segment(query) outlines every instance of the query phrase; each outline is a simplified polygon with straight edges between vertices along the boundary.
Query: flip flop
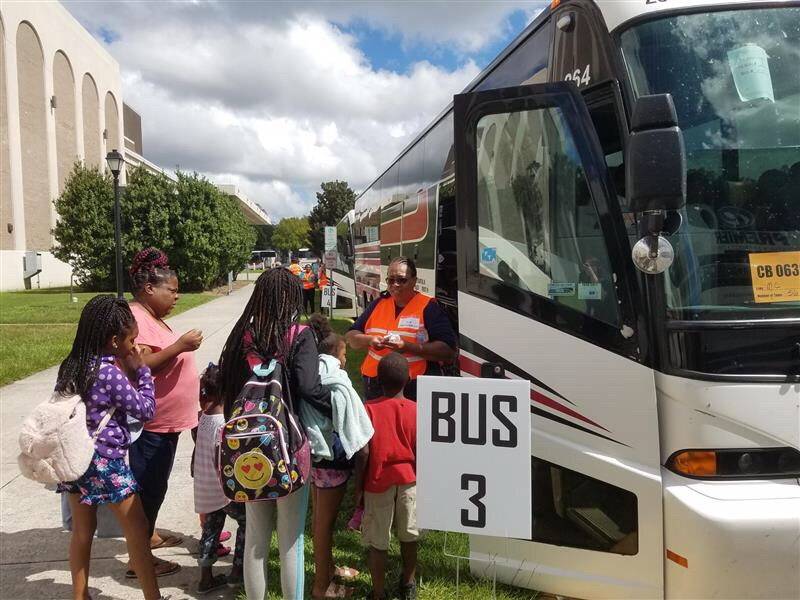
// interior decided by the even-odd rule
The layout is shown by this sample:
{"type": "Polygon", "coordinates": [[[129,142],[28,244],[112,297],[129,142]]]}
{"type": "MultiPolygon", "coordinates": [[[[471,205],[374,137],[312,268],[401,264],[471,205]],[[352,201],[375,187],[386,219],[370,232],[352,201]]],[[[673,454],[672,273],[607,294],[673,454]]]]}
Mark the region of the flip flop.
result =
{"type": "Polygon", "coordinates": [[[198,585],[197,590],[197,594],[202,595],[206,594],[212,591],[223,587],[227,587],[227,576],[219,574],[212,578],[212,581],[206,587],[202,583],[198,585]]]}
{"type": "MultiPolygon", "coordinates": [[[[162,560],[157,560],[154,565],[155,576],[160,577],[170,575],[179,571],[181,567],[178,563],[162,560]]],[[[125,574],[125,578],[130,579],[136,579],[137,577],[136,573],[132,570],[128,569],[125,574]]]]}
{"type": "Polygon", "coordinates": [[[335,566],[334,571],[334,576],[337,577],[348,580],[355,579],[360,573],[359,571],[353,568],[345,566],[343,567],[335,566]]]}
{"type": "Polygon", "coordinates": [[[153,549],[173,547],[178,545],[182,543],[183,539],[181,537],[170,535],[165,536],[167,537],[162,537],[161,542],[155,545],[151,544],[151,550],[153,549]]]}
{"type": "Polygon", "coordinates": [[[216,549],[216,553],[217,557],[223,557],[229,555],[231,551],[231,547],[220,544],[216,549]]]}
{"type": "Polygon", "coordinates": [[[319,599],[334,598],[349,598],[354,594],[355,589],[341,584],[331,582],[325,592],[324,596],[312,596],[315,600],[319,599]]]}
{"type": "Polygon", "coordinates": [[[232,536],[231,532],[227,531],[222,531],[219,537],[219,542],[225,542],[229,540],[232,536]]]}

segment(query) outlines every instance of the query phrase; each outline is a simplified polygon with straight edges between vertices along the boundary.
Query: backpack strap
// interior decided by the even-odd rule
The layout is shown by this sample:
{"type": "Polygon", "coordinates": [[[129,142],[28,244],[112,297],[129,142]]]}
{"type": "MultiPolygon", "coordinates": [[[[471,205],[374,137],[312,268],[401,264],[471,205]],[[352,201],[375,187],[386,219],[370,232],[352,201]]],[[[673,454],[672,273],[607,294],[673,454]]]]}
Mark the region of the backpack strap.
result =
{"type": "Polygon", "coordinates": [[[106,427],[108,423],[113,415],[116,409],[115,405],[107,412],[101,420],[96,430],[91,439],[93,443],[97,440],[99,436],[106,427]]]}

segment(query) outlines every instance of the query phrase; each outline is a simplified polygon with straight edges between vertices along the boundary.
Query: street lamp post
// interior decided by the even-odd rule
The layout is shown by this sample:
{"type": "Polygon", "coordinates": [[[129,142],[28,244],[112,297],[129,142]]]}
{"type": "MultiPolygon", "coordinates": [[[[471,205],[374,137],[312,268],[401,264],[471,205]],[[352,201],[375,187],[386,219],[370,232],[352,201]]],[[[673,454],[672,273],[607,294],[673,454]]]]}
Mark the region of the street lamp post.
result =
{"type": "Polygon", "coordinates": [[[115,235],[116,289],[118,297],[123,298],[123,287],[121,239],[121,217],[119,187],[119,177],[124,161],[123,155],[116,150],[118,149],[113,149],[106,157],[107,164],[113,175],[114,183],[114,215],[115,235]]]}

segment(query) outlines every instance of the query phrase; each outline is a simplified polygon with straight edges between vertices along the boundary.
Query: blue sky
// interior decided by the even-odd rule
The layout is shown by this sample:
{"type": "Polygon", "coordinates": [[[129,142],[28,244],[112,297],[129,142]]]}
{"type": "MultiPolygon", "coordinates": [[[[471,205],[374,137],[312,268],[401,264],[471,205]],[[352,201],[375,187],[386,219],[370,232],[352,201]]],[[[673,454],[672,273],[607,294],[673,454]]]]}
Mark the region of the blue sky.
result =
{"type": "Polygon", "coordinates": [[[337,2],[163,2],[63,0],[66,8],[102,43],[119,64],[123,82],[123,100],[142,115],[144,157],[164,168],[196,171],[219,183],[234,183],[275,218],[307,214],[316,202],[315,193],[323,181],[344,180],[356,191],[363,190],[432,119],[522,30],[544,4],[544,0],[440,1],[369,2],[344,0],[337,2]]]}
{"type": "Polygon", "coordinates": [[[400,72],[406,72],[411,65],[421,61],[426,61],[451,71],[456,69],[463,64],[465,60],[471,59],[482,68],[498,55],[519,32],[523,31],[528,22],[528,17],[524,11],[518,10],[507,16],[508,24],[505,35],[495,40],[477,52],[465,52],[457,49],[450,45],[438,43],[434,40],[408,42],[400,32],[389,33],[385,30],[372,27],[362,20],[341,29],[357,38],[359,47],[369,59],[374,68],[400,72]]]}

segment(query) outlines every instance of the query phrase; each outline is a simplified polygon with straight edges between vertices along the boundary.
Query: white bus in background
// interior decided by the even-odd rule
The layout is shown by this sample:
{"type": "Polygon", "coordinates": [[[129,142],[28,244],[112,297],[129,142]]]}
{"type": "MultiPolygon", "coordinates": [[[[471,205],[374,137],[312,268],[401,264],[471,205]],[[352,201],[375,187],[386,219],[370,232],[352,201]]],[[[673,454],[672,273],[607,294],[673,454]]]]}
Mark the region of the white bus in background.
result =
{"type": "MultiPolygon", "coordinates": [[[[509,495],[518,486],[532,486],[532,528],[529,539],[500,539],[476,535],[469,540],[472,571],[514,585],[577,598],[800,598],[800,165],[800,1],[615,0],[556,0],[447,107],[357,199],[354,211],[339,224],[340,251],[347,250],[336,278],[345,277],[360,311],[383,290],[388,262],[398,254],[417,260],[420,289],[436,297],[459,328],[461,375],[478,377],[499,372],[531,382],[532,481],[507,481],[509,495]]],[[[456,510],[474,505],[466,493],[446,500],[456,510]]]]}
{"type": "Polygon", "coordinates": [[[308,248],[299,248],[298,250],[293,252],[292,257],[298,258],[301,268],[305,268],[305,264],[311,264],[319,260],[318,256],[314,255],[313,251],[308,248]]]}
{"type": "Polygon", "coordinates": [[[261,268],[266,269],[273,268],[278,260],[278,256],[276,251],[271,249],[266,249],[264,250],[260,250],[252,251],[250,262],[255,265],[260,265],[261,268]]]}

